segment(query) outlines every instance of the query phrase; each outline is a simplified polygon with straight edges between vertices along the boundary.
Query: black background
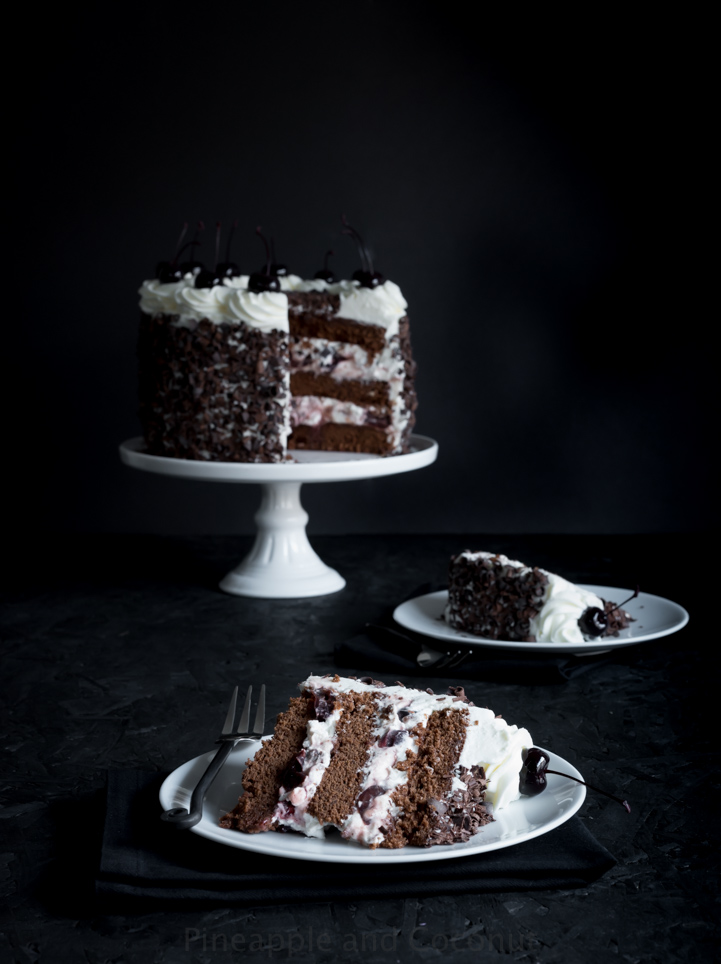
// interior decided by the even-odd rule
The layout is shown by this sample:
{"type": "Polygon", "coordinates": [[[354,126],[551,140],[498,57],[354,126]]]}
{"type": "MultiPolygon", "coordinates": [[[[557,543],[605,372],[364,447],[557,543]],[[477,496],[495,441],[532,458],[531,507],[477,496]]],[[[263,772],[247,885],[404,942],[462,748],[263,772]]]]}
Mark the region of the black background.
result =
{"type": "MultiPolygon", "coordinates": [[[[312,532],[691,532],[709,522],[712,351],[704,290],[710,267],[704,230],[708,221],[705,23],[643,19],[640,14],[511,12],[503,20],[480,8],[365,2],[350,5],[312,4],[148,6],[82,4],[45,14],[16,40],[27,55],[27,77],[13,91],[12,157],[19,165],[8,192],[19,208],[12,215],[14,320],[8,326],[12,479],[18,484],[8,525],[71,532],[248,533],[258,496],[253,487],[183,482],[132,471],[118,461],[117,443],[137,434],[135,352],[138,286],[171,253],[182,221],[240,221],[235,255],[246,272],[263,262],[256,224],[275,237],[278,257],[298,274],[312,274],[332,246],[338,275],[348,276],[357,265],[353,244],[339,233],[344,212],[371,244],[379,269],[401,286],[410,306],[420,402],[416,430],[439,441],[441,454],[434,467],[389,479],[303,487],[312,532]]],[[[202,253],[212,261],[211,229],[202,253]]]]}

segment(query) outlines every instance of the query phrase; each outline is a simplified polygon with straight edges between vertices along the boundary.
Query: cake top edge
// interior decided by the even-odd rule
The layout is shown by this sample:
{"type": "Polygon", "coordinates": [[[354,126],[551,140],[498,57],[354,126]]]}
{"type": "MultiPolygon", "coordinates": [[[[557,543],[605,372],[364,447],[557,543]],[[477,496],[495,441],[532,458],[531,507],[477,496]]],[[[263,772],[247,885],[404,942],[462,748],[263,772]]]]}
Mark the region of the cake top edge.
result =
{"type": "Polygon", "coordinates": [[[281,291],[255,292],[248,290],[249,275],[223,278],[222,283],[208,287],[196,287],[196,272],[187,272],[182,279],[176,281],[144,280],[139,290],[141,311],[152,316],[159,314],[177,316],[180,325],[206,318],[213,323],[242,322],[266,330],[289,331],[287,291],[296,294],[320,292],[338,297],[338,306],[335,316],[340,319],[375,325],[385,329],[388,338],[398,334],[400,320],[406,315],[407,303],[398,285],[389,280],[370,289],[353,280],[329,283],[319,279],[305,280],[293,275],[281,277],[281,291]]]}

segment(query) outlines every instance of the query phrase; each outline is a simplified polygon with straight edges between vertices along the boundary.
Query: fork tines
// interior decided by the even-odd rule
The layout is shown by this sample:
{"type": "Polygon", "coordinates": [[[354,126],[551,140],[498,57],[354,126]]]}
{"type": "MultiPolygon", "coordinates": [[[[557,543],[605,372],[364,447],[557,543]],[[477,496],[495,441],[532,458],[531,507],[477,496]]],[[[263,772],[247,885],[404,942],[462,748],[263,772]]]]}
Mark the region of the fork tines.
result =
{"type": "Polygon", "coordinates": [[[251,708],[252,686],[248,687],[243,707],[237,729],[234,730],[234,722],[236,711],[238,691],[238,686],[234,688],[227,714],[220,738],[218,742],[233,740],[259,738],[264,733],[266,687],[264,683],[261,687],[252,732],[249,728],[249,724],[251,708]]]}

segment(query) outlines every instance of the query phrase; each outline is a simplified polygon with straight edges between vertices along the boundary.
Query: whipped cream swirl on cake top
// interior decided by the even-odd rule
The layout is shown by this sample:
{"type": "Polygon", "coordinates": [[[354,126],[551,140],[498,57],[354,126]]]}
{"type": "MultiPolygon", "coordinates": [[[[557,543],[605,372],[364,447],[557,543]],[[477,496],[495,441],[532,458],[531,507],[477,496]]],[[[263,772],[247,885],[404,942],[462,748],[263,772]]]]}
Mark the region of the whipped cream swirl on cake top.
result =
{"type": "Polygon", "coordinates": [[[227,323],[236,325],[241,321],[261,331],[279,330],[289,332],[287,296],[282,292],[251,292],[238,284],[243,278],[226,279],[223,284],[207,288],[195,288],[193,274],[187,274],[181,281],[162,283],[155,279],[144,282],[139,291],[141,311],[149,315],[163,314],[174,317],[173,323],[180,327],[192,327],[203,318],[215,324],[227,323]]]}
{"type": "Polygon", "coordinates": [[[207,288],[196,288],[194,284],[195,275],[189,272],[181,281],[164,283],[154,279],[144,281],[139,291],[141,311],[151,316],[162,314],[177,317],[174,323],[188,328],[204,317],[216,324],[242,321],[261,330],[289,330],[286,291],[325,291],[339,296],[341,303],[336,317],[386,328],[387,340],[398,334],[400,319],[406,315],[407,303],[398,285],[389,280],[374,288],[364,288],[356,281],[344,280],[330,284],[319,279],[303,280],[298,276],[292,275],[280,277],[281,291],[256,293],[247,292],[248,274],[224,279],[223,284],[207,288]]]}

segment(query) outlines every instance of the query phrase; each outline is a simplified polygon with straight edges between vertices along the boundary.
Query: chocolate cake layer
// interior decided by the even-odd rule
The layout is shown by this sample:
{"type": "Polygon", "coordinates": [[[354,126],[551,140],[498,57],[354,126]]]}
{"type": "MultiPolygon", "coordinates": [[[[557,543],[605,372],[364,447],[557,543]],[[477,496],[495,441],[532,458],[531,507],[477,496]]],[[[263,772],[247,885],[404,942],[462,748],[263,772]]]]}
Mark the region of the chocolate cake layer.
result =
{"type": "Polygon", "coordinates": [[[263,742],[253,759],[247,764],[243,777],[244,792],[235,808],[221,819],[219,826],[249,833],[256,833],[274,829],[271,822],[278,798],[278,786],[301,750],[306,734],[308,721],[315,717],[313,697],[301,696],[290,699],[289,709],[278,716],[272,740],[263,742]]]}
{"type": "Polygon", "coordinates": [[[352,402],[359,405],[367,405],[382,406],[388,404],[388,382],[367,382],[348,379],[340,380],[324,374],[318,375],[308,372],[292,372],[290,381],[291,395],[296,396],[322,396],[352,402]]]}
{"type": "Polygon", "coordinates": [[[353,808],[360,791],[363,767],[373,738],[372,733],[376,700],[369,694],[342,695],[336,699],[335,706],[343,707],[343,714],[337,728],[337,740],[336,747],[322,781],[308,807],[308,812],[323,824],[341,825],[353,808]]]}
{"type": "Polygon", "coordinates": [[[481,774],[464,770],[460,777],[461,782],[468,780],[467,789],[453,792],[453,775],[465,740],[468,717],[467,711],[446,709],[431,715],[425,728],[417,728],[413,734],[420,743],[417,758],[400,765],[409,771],[409,782],[398,788],[393,797],[394,804],[401,808],[401,813],[381,847],[393,849],[409,844],[424,847],[436,844],[446,844],[466,840],[484,824],[492,819],[483,806],[485,783],[481,774]]]}
{"type": "Polygon", "coordinates": [[[316,427],[303,425],[295,426],[289,439],[288,445],[289,449],[367,453],[379,455],[389,455],[391,451],[385,430],[371,426],[352,426],[340,424],[328,423],[316,427]]]}
{"type": "Polygon", "coordinates": [[[345,342],[358,345],[365,349],[372,355],[377,355],[382,351],[386,343],[386,331],[384,327],[335,317],[341,305],[338,296],[320,292],[287,292],[288,300],[288,317],[291,336],[299,338],[320,338],[335,342],[345,342]]]}

